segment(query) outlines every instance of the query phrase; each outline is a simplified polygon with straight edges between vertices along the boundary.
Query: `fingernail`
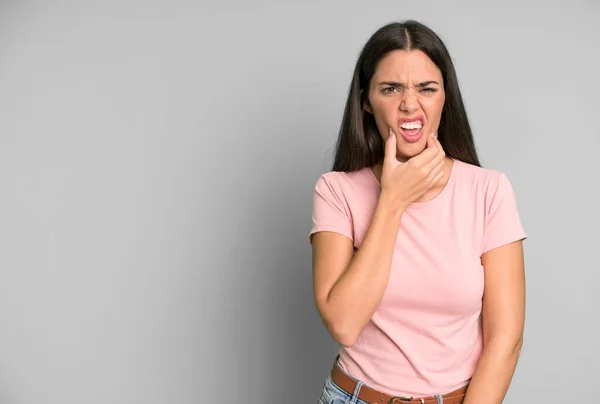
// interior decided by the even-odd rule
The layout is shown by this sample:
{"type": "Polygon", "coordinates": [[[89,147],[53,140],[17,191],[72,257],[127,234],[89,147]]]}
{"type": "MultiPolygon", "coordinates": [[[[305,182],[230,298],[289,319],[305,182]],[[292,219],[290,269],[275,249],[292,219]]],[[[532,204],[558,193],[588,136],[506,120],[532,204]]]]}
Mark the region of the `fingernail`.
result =
{"type": "Polygon", "coordinates": [[[392,137],[394,133],[392,129],[390,127],[389,133],[389,137],[392,137]]]}

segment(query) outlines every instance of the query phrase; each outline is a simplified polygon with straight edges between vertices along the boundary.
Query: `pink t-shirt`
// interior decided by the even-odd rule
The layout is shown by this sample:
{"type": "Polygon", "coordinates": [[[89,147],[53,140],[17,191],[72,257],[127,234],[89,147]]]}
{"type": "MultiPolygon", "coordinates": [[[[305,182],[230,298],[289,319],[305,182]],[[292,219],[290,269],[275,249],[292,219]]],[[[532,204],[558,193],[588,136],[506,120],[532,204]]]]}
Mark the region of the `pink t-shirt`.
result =
{"type": "MultiPolygon", "coordinates": [[[[403,214],[393,255],[390,279],[380,304],[353,347],[340,347],[340,364],[351,375],[378,390],[393,395],[420,397],[446,393],[466,384],[472,377],[482,349],[481,317],[484,273],[480,258],[484,252],[526,237],[520,219],[512,185],[503,173],[455,160],[447,186],[431,201],[411,204],[403,214]]],[[[320,231],[330,231],[342,234],[353,240],[355,250],[361,247],[379,198],[380,184],[369,167],[349,173],[331,172],[323,174],[316,183],[313,206],[313,226],[309,236],[320,231]]]]}

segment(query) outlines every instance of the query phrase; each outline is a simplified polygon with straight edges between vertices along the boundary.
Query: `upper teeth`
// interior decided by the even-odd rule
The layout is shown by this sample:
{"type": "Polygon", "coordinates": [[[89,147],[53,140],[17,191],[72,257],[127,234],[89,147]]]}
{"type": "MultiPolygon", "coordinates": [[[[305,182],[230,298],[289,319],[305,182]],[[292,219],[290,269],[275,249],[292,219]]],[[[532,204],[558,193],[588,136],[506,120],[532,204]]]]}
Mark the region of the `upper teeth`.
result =
{"type": "Polygon", "coordinates": [[[412,122],[406,122],[401,125],[401,128],[408,129],[419,129],[422,127],[422,123],[419,121],[414,121],[412,122]]]}

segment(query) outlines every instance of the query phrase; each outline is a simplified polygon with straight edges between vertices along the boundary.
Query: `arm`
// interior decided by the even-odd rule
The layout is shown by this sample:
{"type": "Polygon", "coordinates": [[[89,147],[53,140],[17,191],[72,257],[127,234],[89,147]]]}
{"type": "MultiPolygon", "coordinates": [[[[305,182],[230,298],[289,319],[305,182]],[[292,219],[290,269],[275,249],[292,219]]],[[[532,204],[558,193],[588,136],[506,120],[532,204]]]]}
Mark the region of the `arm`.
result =
{"type": "Polygon", "coordinates": [[[388,282],[393,254],[403,209],[391,199],[382,193],[363,243],[361,247],[353,258],[353,244],[350,239],[338,233],[328,232],[315,233],[313,237],[313,274],[315,303],[326,327],[333,338],[343,346],[353,346],[380,303],[388,282]]]}
{"type": "MultiPolygon", "coordinates": [[[[423,195],[440,181],[443,176],[445,153],[439,141],[432,135],[427,137],[427,149],[403,163],[397,160],[396,134],[390,128],[390,133],[385,143],[385,152],[381,177],[381,191],[371,222],[359,251],[355,255],[352,241],[346,236],[332,232],[318,232],[313,235],[313,273],[315,302],[319,313],[332,337],[339,343],[345,346],[351,346],[355,344],[359,336],[379,305],[387,286],[401,218],[406,207],[423,195]]],[[[312,217],[317,217],[317,222],[334,222],[335,216],[340,223],[347,222],[339,207],[331,207],[329,203],[321,204],[326,199],[336,200],[335,195],[325,199],[321,194],[316,201],[312,217]]]]}
{"type": "Polygon", "coordinates": [[[503,401],[516,367],[522,344],[525,312],[525,283],[522,240],[490,250],[482,255],[482,263],[484,267],[485,279],[483,302],[483,351],[464,400],[464,404],[499,404],[503,401]]]}

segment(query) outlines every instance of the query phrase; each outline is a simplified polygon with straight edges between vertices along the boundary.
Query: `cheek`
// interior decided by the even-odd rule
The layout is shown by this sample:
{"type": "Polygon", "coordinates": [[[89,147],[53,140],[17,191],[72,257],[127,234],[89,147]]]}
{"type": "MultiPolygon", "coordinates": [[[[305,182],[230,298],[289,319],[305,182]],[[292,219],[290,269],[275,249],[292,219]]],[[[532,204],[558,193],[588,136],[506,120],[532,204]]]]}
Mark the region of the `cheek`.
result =
{"type": "Polygon", "coordinates": [[[444,104],[444,97],[435,97],[437,98],[432,98],[424,100],[422,102],[423,109],[426,111],[430,119],[432,118],[441,116],[444,104]]]}
{"type": "Polygon", "coordinates": [[[387,119],[391,119],[394,117],[397,110],[397,101],[390,97],[388,98],[384,98],[374,99],[371,105],[372,105],[373,114],[377,120],[387,119]]]}

